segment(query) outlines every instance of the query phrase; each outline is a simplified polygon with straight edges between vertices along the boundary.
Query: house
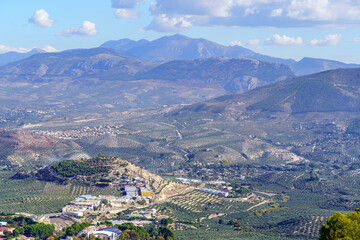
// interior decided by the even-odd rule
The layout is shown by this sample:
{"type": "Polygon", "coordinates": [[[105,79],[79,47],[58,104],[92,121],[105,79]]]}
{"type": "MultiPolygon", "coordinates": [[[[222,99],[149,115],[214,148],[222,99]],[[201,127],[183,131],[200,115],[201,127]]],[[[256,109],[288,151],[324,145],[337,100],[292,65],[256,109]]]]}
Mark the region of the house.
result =
{"type": "Polygon", "coordinates": [[[143,197],[149,197],[153,198],[153,194],[154,195],[152,191],[146,188],[142,187],[140,189],[140,195],[143,197]]]}
{"type": "Polygon", "coordinates": [[[7,226],[7,222],[0,222],[0,226],[3,226],[1,227],[6,226],[7,226]]]}
{"type": "Polygon", "coordinates": [[[125,188],[126,196],[129,198],[138,197],[139,193],[138,195],[138,190],[136,186],[128,185],[126,185],[125,188]]]}
{"type": "Polygon", "coordinates": [[[108,240],[117,240],[120,236],[122,233],[123,232],[119,229],[114,227],[109,227],[98,230],[90,234],[98,238],[106,238],[108,240]]]}

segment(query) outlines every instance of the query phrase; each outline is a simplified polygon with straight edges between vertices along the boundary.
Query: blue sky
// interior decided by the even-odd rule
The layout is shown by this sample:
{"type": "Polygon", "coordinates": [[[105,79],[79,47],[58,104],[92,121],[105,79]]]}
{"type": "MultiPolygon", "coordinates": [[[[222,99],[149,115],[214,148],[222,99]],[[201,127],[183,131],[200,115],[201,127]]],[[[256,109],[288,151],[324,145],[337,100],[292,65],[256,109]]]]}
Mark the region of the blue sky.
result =
{"type": "Polygon", "coordinates": [[[109,40],[115,40],[123,38],[152,40],[167,35],[178,33],[195,38],[202,37],[224,45],[240,45],[260,53],[277,57],[299,59],[306,57],[326,58],[349,62],[360,63],[360,0],[354,0],[175,0],[64,0],[60,1],[38,0],[0,0],[0,53],[11,51],[26,51],[34,47],[45,48],[50,51],[77,48],[87,48],[96,47],[109,40]]]}

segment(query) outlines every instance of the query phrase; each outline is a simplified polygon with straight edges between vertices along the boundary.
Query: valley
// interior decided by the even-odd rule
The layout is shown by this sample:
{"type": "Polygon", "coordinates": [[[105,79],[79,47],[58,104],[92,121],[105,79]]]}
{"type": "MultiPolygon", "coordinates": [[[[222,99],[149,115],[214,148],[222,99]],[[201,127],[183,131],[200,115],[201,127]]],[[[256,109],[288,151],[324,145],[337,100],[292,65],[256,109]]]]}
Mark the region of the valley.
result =
{"type": "MultiPolygon", "coordinates": [[[[0,212],[29,214],[35,219],[51,219],[47,214],[62,215],[61,211],[67,205],[70,212],[79,207],[73,203],[80,197],[98,201],[102,197],[123,201],[120,208],[104,205],[90,210],[86,209],[76,221],[85,221],[95,225],[109,221],[144,222],[146,230],[158,229],[163,219],[172,218],[171,228],[176,232],[176,239],[249,239],[313,239],[318,237],[321,226],[337,211],[345,212],[360,207],[359,174],[360,138],[359,131],[360,103],[359,98],[360,68],[338,69],[298,77],[293,65],[283,60],[264,62],[265,56],[255,55],[238,47],[231,50],[210,44],[204,40],[184,39],[177,35],[157,42],[142,41],[138,42],[127,41],[111,42],[101,48],[73,50],[56,53],[41,53],[0,67],[0,197],[0,212]],[[184,40],[183,47],[190,42],[212,46],[213,54],[197,53],[190,56],[177,54],[170,42],[184,40]],[[145,187],[153,194],[153,198],[124,199],[127,183],[136,188],[136,192],[145,187]],[[161,54],[154,58],[151,49],[164,48],[169,51],[169,59],[164,59],[161,54]],[[253,59],[229,58],[230,51],[240,51],[253,59]],[[157,211],[150,219],[142,219],[146,211],[157,211]],[[141,48],[144,54],[140,57],[136,48],[141,48]]],[[[302,66],[312,65],[311,60],[305,59],[302,66]]],[[[331,66],[345,66],[335,62],[331,66]]]]}

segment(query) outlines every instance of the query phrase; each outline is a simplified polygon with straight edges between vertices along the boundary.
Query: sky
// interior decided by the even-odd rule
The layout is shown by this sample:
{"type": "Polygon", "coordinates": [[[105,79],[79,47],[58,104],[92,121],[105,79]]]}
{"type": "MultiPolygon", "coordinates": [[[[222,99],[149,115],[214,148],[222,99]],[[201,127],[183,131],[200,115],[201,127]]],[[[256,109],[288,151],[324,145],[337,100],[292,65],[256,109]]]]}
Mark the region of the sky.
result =
{"type": "Polygon", "coordinates": [[[240,45],[259,53],[271,56],[299,60],[304,57],[323,58],[337,60],[349,63],[360,63],[360,0],[74,0],[63,0],[59,1],[51,0],[0,0],[0,53],[11,51],[26,52],[33,48],[39,48],[49,51],[59,51],[77,48],[90,48],[97,47],[106,41],[127,38],[135,40],[143,39],[152,40],[165,36],[179,33],[192,38],[204,38],[225,45],[240,45]]]}

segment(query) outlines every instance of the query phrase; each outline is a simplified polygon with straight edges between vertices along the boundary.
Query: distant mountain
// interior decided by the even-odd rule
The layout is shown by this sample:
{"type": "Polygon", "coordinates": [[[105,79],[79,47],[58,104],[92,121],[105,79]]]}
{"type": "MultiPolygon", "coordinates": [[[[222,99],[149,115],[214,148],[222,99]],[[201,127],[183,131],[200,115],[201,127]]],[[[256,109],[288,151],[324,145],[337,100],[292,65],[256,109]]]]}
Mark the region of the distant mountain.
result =
{"type": "Polygon", "coordinates": [[[337,61],[322,59],[310,58],[306,57],[304,58],[298,62],[292,65],[294,71],[299,75],[305,75],[323,71],[341,68],[359,68],[360,64],[348,64],[337,61]]]}
{"type": "Polygon", "coordinates": [[[295,76],[291,69],[288,65],[264,62],[256,60],[246,59],[214,58],[206,58],[208,59],[186,60],[178,60],[169,62],[156,67],[147,72],[139,74],[136,77],[140,79],[160,79],[179,83],[184,85],[195,86],[202,85],[205,87],[217,89],[223,89],[228,93],[236,93],[248,91],[248,90],[274,82],[294,77],[295,76]]]}
{"type": "Polygon", "coordinates": [[[100,47],[105,48],[109,48],[117,50],[121,52],[124,52],[133,48],[141,46],[149,42],[148,40],[142,39],[138,41],[136,41],[128,39],[120,39],[122,40],[114,41],[115,40],[109,41],[101,45],[100,47]]]}
{"type": "Polygon", "coordinates": [[[311,113],[337,113],[341,112],[354,113],[360,113],[360,96],[359,92],[360,86],[360,68],[354,69],[338,69],[305,76],[279,82],[272,84],[241,94],[223,96],[204,103],[195,104],[184,108],[183,111],[202,111],[211,112],[214,114],[220,113],[238,116],[245,114],[259,114],[268,113],[269,115],[277,113],[282,113],[286,115],[291,115],[311,113]]]}
{"type": "Polygon", "coordinates": [[[30,80],[44,80],[48,78],[54,78],[58,77],[63,78],[69,77],[73,78],[88,77],[95,77],[110,78],[114,77],[119,78],[128,78],[145,69],[146,68],[146,64],[139,60],[124,55],[112,49],[100,48],[95,48],[93,49],[82,49],[70,50],[57,53],[44,53],[36,54],[28,58],[0,67],[0,72],[1,76],[11,79],[24,78],[30,80]]]}
{"type": "Polygon", "coordinates": [[[353,68],[360,67],[360,65],[354,64],[347,64],[340,62],[331,60],[323,59],[305,58],[298,62],[292,59],[283,59],[260,54],[240,46],[224,46],[208,40],[200,38],[198,39],[191,38],[178,34],[170,36],[166,36],[152,41],[143,40],[137,41],[126,39],[115,41],[109,41],[100,46],[115,49],[124,52],[124,54],[135,57],[144,61],[159,63],[175,60],[192,60],[200,58],[220,57],[239,58],[245,58],[252,59],[274,63],[287,64],[292,67],[295,74],[300,75],[312,74],[323,71],[340,68],[353,68]]]}
{"type": "Polygon", "coordinates": [[[22,106],[36,106],[41,109],[45,106],[50,107],[56,106],[56,109],[65,109],[70,105],[72,111],[98,112],[104,111],[108,108],[119,109],[154,107],[167,105],[190,104],[206,100],[226,94],[233,93],[241,93],[263,85],[293,77],[294,74],[289,66],[275,63],[269,63],[256,60],[245,59],[214,58],[191,60],[181,60],[169,62],[158,66],[151,69],[150,65],[132,57],[128,57],[113,49],[97,48],[95,49],[85,49],[71,50],[58,53],[47,53],[37,54],[23,60],[8,64],[0,68],[0,92],[6,92],[0,102],[13,105],[15,102],[22,106]]]}
{"type": "Polygon", "coordinates": [[[256,53],[248,49],[238,46],[224,46],[208,40],[200,38],[198,39],[191,38],[178,34],[175,35],[162,37],[153,41],[149,41],[141,40],[137,42],[128,39],[124,39],[117,41],[112,41],[104,43],[102,46],[124,51],[124,54],[138,58],[144,61],[157,62],[165,62],[173,60],[192,60],[200,58],[220,57],[239,58],[246,58],[272,62],[286,64],[292,64],[296,61],[289,59],[283,59],[271,57],[256,53]]]}
{"type": "Polygon", "coordinates": [[[39,53],[43,53],[47,52],[41,49],[34,48],[34,49],[26,53],[13,52],[9,52],[2,54],[0,54],[0,66],[8,64],[8,63],[18,61],[29,57],[35,54],[39,53]]]}

